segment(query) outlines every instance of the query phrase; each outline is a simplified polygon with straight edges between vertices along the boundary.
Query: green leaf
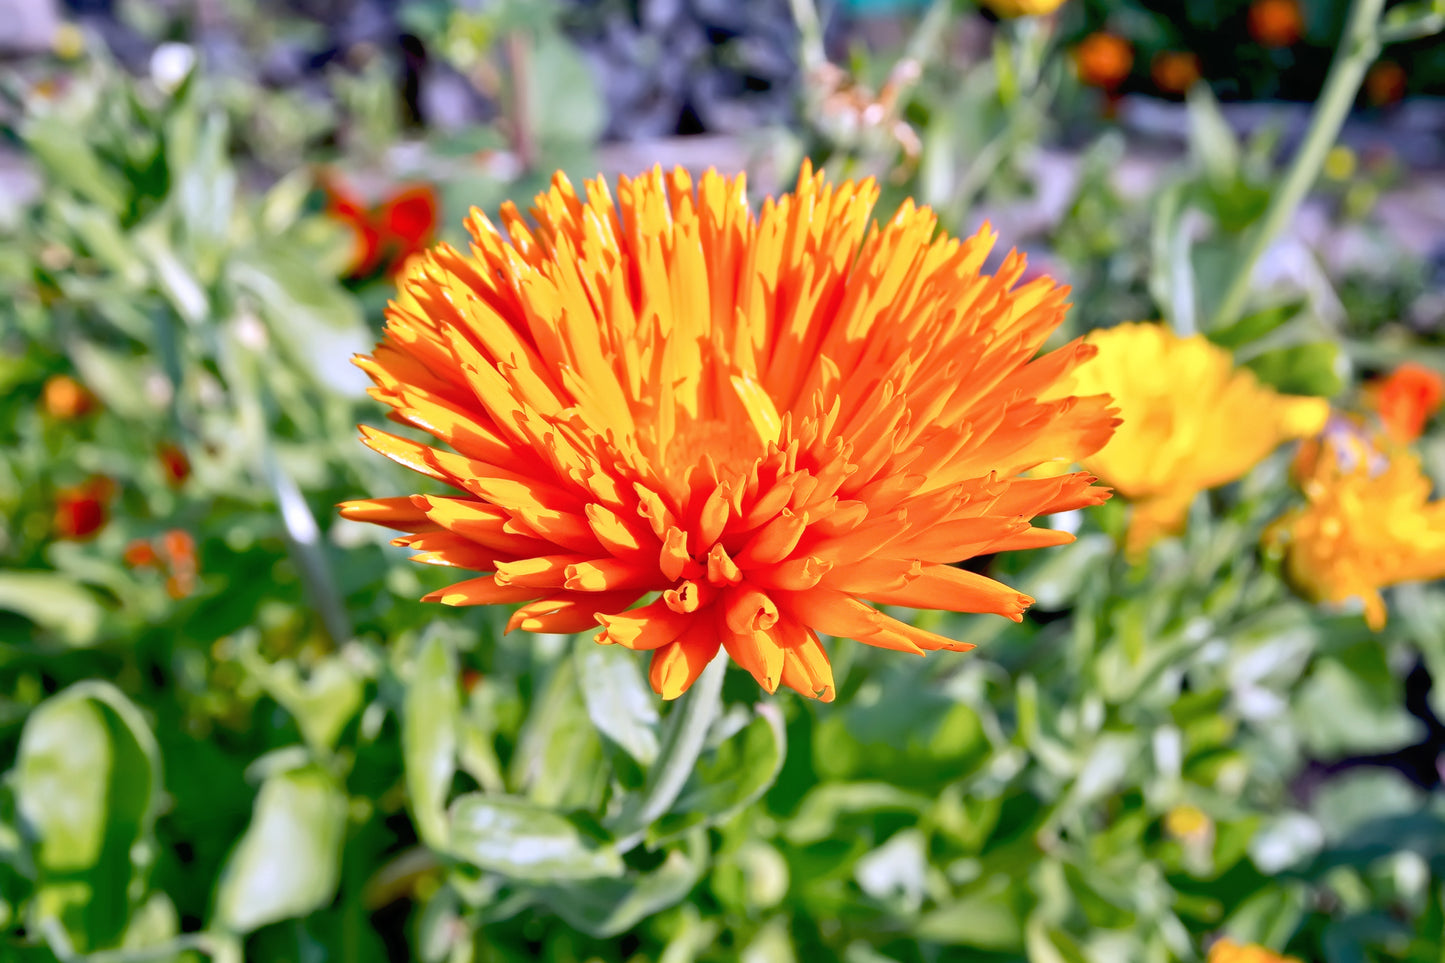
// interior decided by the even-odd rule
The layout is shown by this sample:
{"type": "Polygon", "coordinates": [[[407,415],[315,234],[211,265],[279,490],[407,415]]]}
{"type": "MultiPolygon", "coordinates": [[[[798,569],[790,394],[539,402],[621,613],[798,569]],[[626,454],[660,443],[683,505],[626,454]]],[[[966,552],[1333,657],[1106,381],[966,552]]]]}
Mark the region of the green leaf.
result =
{"type": "Polygon", "coordinates": [[[922,916],[912,930],[914,937],[923,942],[965,946],[1002,952],[1016,952],[1024,947],[1024,928],[1017,909],[1006,893],[986,893],[964,898],[944,905],[922,916]]]}
{"type": "Polygon", "coordinates": [[[130,193],[124,180],[115,170],[103,164],[87,141],[85,129],[71,118],[56,113],[32,118],[25,124],[22,135],[33,156],[37,159],[48,178],[58,185],[71,191],[119,216],[124,214],[129,203],[130,193]]]}
{"type": "Polygon", "coordinates": [[[134,706],[110,683],[94,681],[77,684],[43,703],[25,723],[12,775],[17,815],[36,846],[33,860],[39,877],[31,910],[37,924],[53,919],[62,925],[76,948],[83,950],[117,944],[125,933],[129,918],[130,882],[137,869],[132,860],[138,844],[150,834],[161,792],[160,757],[153,735],[134,706]]]}
{"type": "Polygon", "coordinates": [[[1193,156],[1201,165],[1209,178],[1217,182],[1231,181],[1238,175],[1240,160],[1240,146],[1231,128],[1221,112],[1217,101],[1206,84],[1194,84],[1187,96],[1190,150],[1193,156]]]}
{"type": "Polygon", "coordinates": [[[304,916],[332,901],[339,879],[341,849],[346,826],[347,798],[328,774],[315,765],[269,775],[257,796],[250,825],[225,865],[216,900],[217,924],[233,932],[245,933],[280,920],[304,916]]]}
{"type": "Polygon", "coordinates": [[[658,868],[646,873],[631,874],[619,879],[602,879],[569,885],[549,886],[541,891],[539,898],[573,928],[596,938],[610,938],[631,929],[643,920],[682,901],[700,881],[707,866],[708,851],[705,837],[694,831],[684,849],[669,850],[658,868]]]}
{"type": "Polygon", "coordinates": [[[1397,683],[1385,662],[1383,651],[1373,644],[1352,649],[1338,657],[1321,658],[1291,701],[1300,741],[1314,758],[1331,758],[1360,753],[1381,752],[1416,742],[1423,734],[1423,724],[1408,714],[1400,703],[1397,683]]]}
{"type": "Polygon", "coordinates": [[[1268,351],[1255,356],[1244,363],[1261,381],[1287,394],[1333,397],[1343,390],[1347,364],[1345,356],[1337,344],[1325,340],[1268,351]]]}
{"type": "Polygon", "coordinates": [[[1305,306],[1305,302],[1297,300],[1261,309],[1245,316],[1235,323],[1224,328],[1206,333],[1209,340],[1225,348],[1237,350],[1263,338],[1298,316],[1305,306]]]}
{"type": "Polygon", "coordinates": [[[457,798],[450,810],[451,829],[448,851],[457,858],[487,871],[495,872],[519,881],[550,882],[620,876],[624,865],[616,850],[567,816],[521,799],[470,794],[457,798]]]}
{"type": "Polygon", "coordinates": [[[0,573],[0,609],[19,613],[57,636],[71,646],[87,646],[95,643],[102,623],[103,610],[99,601],[89,590],[60,574],[46,571],[12,571],[0,573]]]}
{"type": "Polygon", "coordinates": [[[784,834],[792,844],[804,846],[834,837],[839,820],[847,814],[886,811],[924,813],[933,801],[924,796],[907,792],[885,783],[848,783],[834,782],[819,785],[806,796],[797,813],[785,827],[784,834]]]}
{"type": "Polygon", "coordinates": [[[539,144],[550,145],[574,143],[592,144],[600,135],[606,123],[606,107],[594,76],[576,48],[559,35],[547,34],[540,37],[527,53],[525,83],[528,126],[539,144]]]}
{"type": "Polygon", "coordinates": [[[402,712],[402,736],[406,782],[418,833],[423,842],[434,849],[444,850],[447,844],[446,801],[455,772],[459,707],[457,658],[448,639],[440,633],[432,633],[421,644],[405,694],[402,712]]]}
{"type": "Polygon", "coordinates": [[[783,764],[786,752],[786,735],[781,714],[775,705],[758,705],[756,717],[695,765],[692,775],[666,815],[648,830],[648,840],[654,845],[674,837],[692,827],[717,824],[759,798],[773,785],[783,764]]]}
{"type": "Polygon", "coordinates": [[[247,671],[295,720],[307,745],[322,755],[331,751],[347,725],[360,709],[364,695],[364,684],[355,667],[345,657],[333,655],[318,661],[303,680],[298,665],[292,660],[269,663],[255,650],[256,638],[253,634],[240,637],[237,649],[237,658],[247,671]]]}
{"type": "Polygon", "coordinates": [[[644,766],[650,766],[657,758],[659,747],[657,699],[645,681],[639,667],[636,653],[618,646],[600,646],[586,636],[581,636],[574,650],[578,673],[586,682],[581,688],[588,714],[598,730],[644,766]]]}
{"type": "Polygon", "coordinates": [[[566,657],[556,665],[541,697],[534,702],[512,762],[509,784],[525,790],[529,798],[540,805],[562,808],[593,808],[605,786],[604,753],[600,738],[589,717],[579,688],[575,662],[566,657]]]}

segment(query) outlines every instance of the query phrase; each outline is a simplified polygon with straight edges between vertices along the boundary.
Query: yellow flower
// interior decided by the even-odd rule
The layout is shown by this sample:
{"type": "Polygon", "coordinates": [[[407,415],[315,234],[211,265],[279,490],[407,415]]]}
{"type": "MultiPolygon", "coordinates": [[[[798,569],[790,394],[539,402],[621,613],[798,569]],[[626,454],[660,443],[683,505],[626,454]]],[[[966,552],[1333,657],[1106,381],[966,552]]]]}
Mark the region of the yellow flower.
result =
{"type": "Polygon", "coordinates": [[[1282,442],[1319,433],[1328,418],[1329,406],[1323,399],[1282,395],[1259,383],[1251,371],[1234,367],[1230,353],[1198,335],[1181,339],[1161,324],[1129,323],[1093,333],[1086,339],[1098,349],[1097,355],[1077,369],[1067,390],[1079,394],[1110,393],[1124,422],[1107,445],[1082,464],[1134,504],[1126,547],[1137,554],[1162,536],[1182,530],[1190,503],[1198,493],[1240,478],[1282,442]]]}
{"type": "Polygon", "coordinates": [[[1053,12],[1063,5],[1066,0],[981,0],[982,4],[1001,18],[1014,18],[1028,16],[1043,16],[1053,12]]]}
{"type": "Polygon", "coordinates": [[[1302,487],[1308,504],[1285,515],[1270,529],[1265,541],[1284,548],[1286,575],[1302,592],[1319,602],[1340,602],[1357,597],[1364,602],[1366,622],[1376,631],[1384,626],[1387,612],[1379,589],[1397,583],[1445,577],[1445,500],[1429,501],[1431,484],[1414,456],[1402,451],[1391,456],[1377,451],[1367,458],[1326,439],[1302,487]]]}
{"type": "Polygon", "coordinates": [[[1301,963],[1298,958],[1284,956],[1256,944],[1238,944],[1226,937],[1218,940],[1210,948],[1207,963],[1301,963]]]}
{"type": "Polygon", "coordinates": [[[1011,254],[994,275],[981,273],[993,240],[987,233],[959,241],[939,233],[934,215],[907,202],[885,223],[870,223],[876,183],[829,184],[805,164],[796,190],[750,211],[743,179],[678,171],[619,180],[616,198],[600,178],[578,191],[560,174],[534,204],[530,224],[513,205],[503,206],[501,228],[474,211],[468,250],[442,245],[409,270],[376,352],[360,361],[395,420],[435,436],[435,446],[363,427],[367,444],[452,491],[350,502],[344,515],[397,528],[419,561],[483,573],[428,596],[446,604],[522,603],[510,626],[538,632],[576,632],[601,625],[596,641],[654,653],[650,681],[664,698],[676,698],[721,651],[773,692],[780,684],[828,700],[835,690],[821,634],[912,653],[972,647],[890,618],[877,605],[994,613],[1018,620],[1031,598],[952,564],[975,555],[1064,543],[1070,535],[1030,524],[1036,516],[1100,503],[1107,495],[1087,472],[1048,480],[1020,476],[1046,459],[1084,457],[1105,443],[1116,424],[1107,397],[1045,396],[1095,349],[1079,343],[1037,355],[1065,313],[1064,293],[1045,277],[1023,284],[1024,261],[1011,254]]]}
{"type": "Polygon", "coordinates": [[[1181,840],[1197,840],[1209,838],[1213,832],[1213,823],[1209,816],[1196,806],[1189,804],[1181,804],[1169,809],[1164,818],[1164,829],[1168,835],[1181,840]]]}

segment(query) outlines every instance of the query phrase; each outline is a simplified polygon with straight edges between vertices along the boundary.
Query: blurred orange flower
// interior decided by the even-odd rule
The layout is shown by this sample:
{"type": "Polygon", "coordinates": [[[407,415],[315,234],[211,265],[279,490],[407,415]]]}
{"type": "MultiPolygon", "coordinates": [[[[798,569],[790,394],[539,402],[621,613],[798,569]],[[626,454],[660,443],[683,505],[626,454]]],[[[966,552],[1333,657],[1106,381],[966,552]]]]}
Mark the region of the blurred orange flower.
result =
{"type": "Polygon", "coordinates": [[[108,520],[108,504],[115,491],[114,481],[98,475],[79,485],[61,488],[57,493],[55,502],[52,529],[57,538],[72,540],[84,540],[98,532],[108,520]]]}
{"type": "Polygon", "coordinates": [[[369,207],[334,175],[326,174],[319,179],[326,197],[326,213],[334,220],[348,227],[354,235],[354,247],[346,273],[353,278],[365,278],[383,269],[390,275],[396,274],[412,256],[424,250],[436,237],[439,218],[439,203],[433,188],[426,184],[405,185],[378,206],[369,207]]]}
{"type": "Polygon", "coordinates": [[[1297,958],[1284,956],[1256,944],[1239,944],[1227,938],[1221,938],[1211,945],[1206,963],[1302,963],[1297,958]]]}
{"type": "Polygon", "coordinates": [[[465,253],[442,244],[404,281],[375,355],[358,360],[395,420],[434,435],[449,451],[363,426],[367,445],[459,493],[351,501],[343,515],[400,529],[419,561],[485,573],[427,596],[447,604],[523,603],[508,626],[539,632],[576,632],[601,623],[597,641],[652,652],[650,683],[665,698],[677,697],[723,649],[770,693],[780,685],[831,700],[834,682],[820,634],[908,652],[972,647],[886,616],[876,604],[993,613],[1018,620],[1031,598],[952,564],[975,555],[1065,543],[1073,536],[1030,524],[1035,516],[1099,503],[1108,496],[1087,473],[1027,479],[1021,473],[1049,458],[1082,458],[1106,442],[1115,424],[1106,395],[1042,397],[1094,350],[1081,342],[1035,357],[1066,311],[1064,292],[1046,277],[1016,288],[1025,259],[1010,253],[994,276],[980,273],[994,240],[986,231],[962,241],[939,233],[936,216],[907,202],[883,224],[869,223],[879,190],[874,182],[830,184],[805,164],[794,192],[766,202],[755,216],[747,205],[745,180],[709,172],[696,184],[685,170],[619,179],[617,200],[600,177],[579,192],[559,173],[526,220],[508,203],[498,226],[476,211],[467,223],[474,242],[465,253]]]}
{"type": "Polygon", "coordinates": [[[1127,78],[1132,68],[1134,56],[1132,48],[1128,41],[1117,35],[1105,32],[1095,32],[1085,38],[1074,51],[1074,58],[1081,82],[1111,92],[1117,89],[1127,78]]]}
{"type": "Polygon", "coordinates": [[[1298,0],[1257,0],[1249,8],[1247,18],[1249,34],[1261,45],[1274,48],[1293,47],[1303,36],[1304,25],[1302,12],[1298,0]]]}
{"type": "Polygon", "coordinates": [[[1439,410],[1445,399],[1445,378],[1433,370],[1415,362],[1405,362],[1388,375],[1366,386],[1365,391],[1366,400],[1379,415],[1389,438],[1397,444],[1409,444],[1420,437],[1430,416],[1439,410]]]}
{"type": "Polygon", "coordinates": [[[184,529],[170,529],[154,540],[136,539],[129,543],[123,555],[125,563],[134,568],[156,568],[166,571],[166,591],[174,599],[180,599],[188,596],[194,592],[197,579],[197,565],[195,541],[192,535],[184,529]]]}
{"type": "Polygon", "coordinates": [[[1363,84],[1366,102],[1374,106],[1386,106],[1401,101],[1407,92],[1408,80],[1404,68],[1394,61],[1382,60],[1372,65],[1366,75],[1363,84]]]}
{"type": "Polygon", "coordinates": [[[1201,62],[1199,56],[1193,52],[1179,51],[1162,51],[1153,58],[1151,65],[1151,78],[1159,90],[1172,95],[1183,96],[1201,78],[1201,62]]]}
{"type": "Polygon", "coordinates": [[[57,374],[47,379],[42,390],[42,404],[45,411],[49,416],[58,420],[75,420],[91,412],[97,405],[95,396],[79,382],[69,375],[57,374]]]}
{"type": "Polygon", "coordinates": [[[1287,577],[1303,594],[1320,602],[1342,602],[1356,597],[1364,602],[1366,622],[1374,629],[1384,628],[1387,613],[1380,589],[1399,583],[1445,577],[1445,501],[1430,501],[1431,484],[1414,455],[1402,451],[1392,454],[1368,448],[1362,436],[1348,430],[1327,432],[1314,449],[1312,461],[1301,466],[1307,473],[1301,482],[1307,504],[1284,515],[1267,532],[1264,544],[1283,552],[1287,577]]]}

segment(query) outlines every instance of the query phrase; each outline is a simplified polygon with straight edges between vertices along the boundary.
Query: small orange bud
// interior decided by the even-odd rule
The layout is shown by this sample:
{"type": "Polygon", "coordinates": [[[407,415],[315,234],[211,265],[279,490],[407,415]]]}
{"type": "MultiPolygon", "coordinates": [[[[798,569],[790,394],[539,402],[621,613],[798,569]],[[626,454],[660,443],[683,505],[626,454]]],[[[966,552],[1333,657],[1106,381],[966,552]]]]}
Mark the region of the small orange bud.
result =
{"type": "Polygon", "coordinates": [[[1196,53],[1183,51],[1162,51],[1154,57],[1151,66],[1151,78],[1160,91],[1171,95],[1182,96],[1201,78],[1201,61],[1196,53]]]}
{"type": "Polygon", "coordinates": [[[44,384],[42,399],[44,409],[48,415],[59,420],[73,420],[81,417],[93,410],[96,406],[96,400],[93,394],[76,380],[68,375],[59,374],[50,377],[44,384]]]}
{"type": "Polygon", "coordinates": [[[1096,32],[1085,38],[1076,49],[1074,53],[1079,76],[1083,83],[1109,91],[1117,89],[1129,75],[1133,65],[1133,53],[1131,45],[1122,37],[1106,32],[1096,32]]]}
{"type": "Polygon", "coordinates": [[[1262,46],[1274,48],[1290,47],[1297,43],[1303,35],[1304,26],[1302,13],[1297,0],[1256,0],[1249,9],[1247,18],[1249,33],[1262,46]]]}
{"type": "Polygon", "coordinates": [[[125,548],[122,558],[126,565],[132,568],[143,568],[158,567],[160,563],[159,557],[154,547],[147,539],[134,539],[125,548]]]}

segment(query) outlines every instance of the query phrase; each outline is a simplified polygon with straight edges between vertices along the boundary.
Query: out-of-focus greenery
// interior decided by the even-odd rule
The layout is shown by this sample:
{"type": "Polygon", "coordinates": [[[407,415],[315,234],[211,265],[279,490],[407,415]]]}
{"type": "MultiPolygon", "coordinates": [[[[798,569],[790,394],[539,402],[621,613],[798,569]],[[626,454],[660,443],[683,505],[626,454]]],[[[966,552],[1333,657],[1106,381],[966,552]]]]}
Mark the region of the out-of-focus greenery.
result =
{"type": "MultiPolygon", "coordinates": [[[[1395,590],[1388,628],[1374,635],[1355,610],[1321,610],[1295,597],[1260,544],[1262,530],[1295,500],[1282,450],[1240,482],[1196,499],[1187,534],[1130,563],[1116,549],[1124,508],[1115,502],[1083,515],[1075,544],[991,561],[991,572],[1039,600],[1025,622],[916,612],[915,623],[980,645],[974,653],[915,660],[842,640],[831,646],[839,696],[830,706],[762,692],[740,672],[705,677],[722,695],[660,705],[632,653],[573,637],[502,634],[506,611],[427,606],[413,600],[451,580],[333,513],[335,502],[415,484],[355,442],[354,424],[380,417],[346,360],[376,336],[385,279],[343,286],[349,239],[322,214],[308,167],[252,181],[250,163],[313,160],[306,136],[272,155],[256,148],[270,108],[196,72],[171,88],[127,77],[98,53],[22,96],[15,137],[44,184],[0,239],[0,958],[114,963],[169,960],[682,961],[1198,961],[1218,933],[1331,963],[1438,961],[1445,938],[1445,802],[1436,765],[1445,700],[1419,680],[1445,677],[1445,596],[1436,585],[1395,590]],[[87,488],[104,521],[83,538],[58,537],[57,504],[87,488]],[[130,549],[178,530],[195,540],[193,585],[173,553],[143,565],[130,549]],[[94,401],[66,409],[46,400],[56,376],[72,377],[94,401]]],[[[1212,337],[1284,387],[1353,404],[1360,378],[1409,355],[1441,366],[1442,356],[1377,306],[1423,287],[1423,268],[1403,264],[1390,277],[1255,291],[1241,315],[1212,323],[1282,178],[1271,140],[1238,143],[1201,89],[1191,95],[1192,151],[1146,196],[1121,194],[1113,174],[1128,146],[1109,134],[1088,149],[1062,218],[1039,233],[1046,264],[1077,284],[1069,334],[1126,318],[1157,317],[1212,337]],[[1347,306],[1343,323],[1319,307],[1332,296],[1347,306]]],[[[951,231],[973,228],[979,210],[1031,194],[1030,163],[1056,91],[1074,88],[1057,32],[1035,20],[1003,28],[994,56],[958,75],[919,33],[915,70],[882,56],[831,74],[814,46],[804,150],[841,172],[881,175],[891,204],[907,194],[937,206],[951,231]],[[891,72],[893,102],[870,113],[891,72]]],[[[442,193],[491,208],[586,154],[596,117],[565,115],[557,126],[487,130],[487,149],[535,151],[507,171],[460,162],[455,140],[442,193]]],[[[473,71],[489,56],[466,19],[436,23],[473,71]]],[[[1439,432],[1421,444],[1437,479],[1445,463],[1439,432]]],[[[927,31],[961,14],[940,2],[927,31]]]]}

